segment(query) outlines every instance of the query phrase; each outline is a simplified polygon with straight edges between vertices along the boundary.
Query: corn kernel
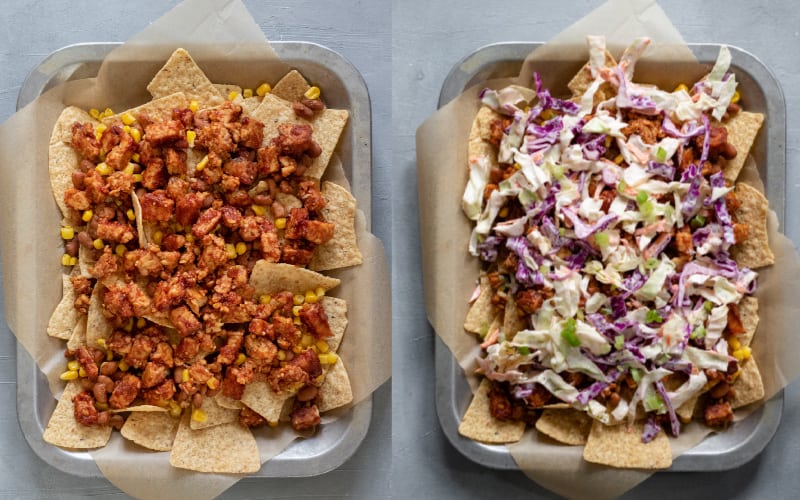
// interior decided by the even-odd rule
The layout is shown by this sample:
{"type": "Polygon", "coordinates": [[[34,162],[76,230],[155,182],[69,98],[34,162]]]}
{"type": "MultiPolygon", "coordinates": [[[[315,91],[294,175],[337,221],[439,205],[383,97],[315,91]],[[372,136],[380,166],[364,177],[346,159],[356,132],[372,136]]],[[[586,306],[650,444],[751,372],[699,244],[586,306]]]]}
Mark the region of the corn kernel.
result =
{"type": "Polygon", "coordinates": [[[327,364],[331,365],[336,363],[338,359],[338,355],[332,352],[327,352],[329,353],[319,354],[319,359],[321,364],[327,364]]]}
{"type": "Polygon", "coordinates": [[[264,216],[266,213],[266,208],[263,206],[253,204],[255,205],[251,205],[251,208],[253,211],[257,216],[264,216]]]}
{"type": "Polygon", "coordinates": [[[136,217],[133,209],[128,209],[126,212],[126,216],[130,221],[134,221],[136,217]]]}
{"type": "Polygon", "coordinates": [[[317,287],[315,291],[315,295],[319,298],[319,297],[323,297],[325,294],[325,289],[321,287],[317,287]]]}
{"type": "Polygon", "coordinates": [[[234,364],[238,366],[244,363],[246,360],[247,359],[245,354],[240,352],[235,361],[234,364]]]}
{"type": "Polygon", "coordinates": [[[136,162],[137,164],[140,160],[140,154],[138,153],[134,153],[132,156],[132,161],[136,162]]]}
{"type": "Polygon", "coordinates": [[[241,255],[245,253],[247,251],[247,247],[246,243],[242,242],[238,242],[235,246],[237,255],[241,255]]]}
{"type": "Polygon", "coordinates": [[[135,128],[131,128],[130,134],[136,143],[140,142],[141,138],[141,133],[139,129],[135,128]]]}
{"type": "Polygon", "coordinates": [[[293,297],[293,303],[296,307],[303,304],[305,299],[304,295],[296,294],[293,297]]]}
{"type": "Polygon", "coordinates": [[[314,342],[314,337],[308,334],[304,334],[301,338],[300,345],[304,347],[310,347],[314,342]]]}
{"type": "Polygon", "coordinates": [[[94,248],[99,250],[103,249],[105,245],[104,244],[103,240],[99,238],[98,238],[93,241],[93,246],[94,248]]]}
{"type": "Polygon", "coordinates": [[[741,347],[741,343],[740,342],[737,338],[733,337],[731,337],[728,342],[730,347],[733,351],[737,350],[741,347]]]}
{"type": "Polygon", "coordinates": [[[130,134],[131,128],[130,126],[126,124],[126,125],[123,126],[123,130],[127,133],[130,134]]]}
{"type": "Polygon", "coordinates": [[[279,424],[279,422],[277,421],[268,421],[268,426],[272,428],[276,428],[279,424]]]}
{"type": "Polygon", "coordinates": [[[244,89],[242,94],[244,98],[248,98],[252,97],[254,92],[253,89],[247,88],[245,89],[244,89]]]}
{"type": "Polygon", "coordinates": [[[190,231],[189,233],[190,229],[187,229],[187,231],[186,237],[185,235],[186,242],[191,243],[195,242],[194,241],[194,238],[193,233],[192,235],[190,231]]]}
{"type": "Polygon", "coordinates": [[[296,325],[301,325],[301,321],[299,317],[297,316],[296,315],[293,319],[293,324],[296,325]]]}
{"type": "Polygon", "coordinates": [[[97,140],[101,140],[100,139],[105,131],[107,130],[107,126],[105,124],[101,123],[95,127],[95,136],[97,140]]]}
{"type": "Polygon", "coordinates": [[[189,370],[185,368],[182,371],[181,378],[182,382],[189,382],[190,378],[189,370]]]}
{"type": "Polygon", "coordinates": [[[748,346],[744,346],[739,349],[742,351],[743,359],[749,359],[751,356],[751,348],[748,346]]]}
{"type": "Polygon", "coordinates": [[[214,390],[218,388],[219,386],[219,381],[216,377],[211,377],[206,383],[209,389],[214,390]]]}
{"type": "Polygon", "coordinates": [[[257,95],[262,97],[268,93],[272,90],[271,86],[267,83],[262,83],[256,90],[257,95]]]}
{"type": "Polygon", "coordinates": [[[305,350],[300,346],[294,346],[292,349],[292,350],[295,354],[299,354],[303,352],[305,350]]]}
{"type": "Polygon", "coordinates": [[[231,101],[235,100],[239,95],[239,93],[235,91],[231,91],[228,95],[228,99],[231,101]]]}
{"type": "Polygon", "coordinates": [[[174,418],[176,418],[180,416],[182,412],[182,410],[180,406],[177,402],[173,401],[169,401],[169,414],[174,418]]]}
{"type": "Polygon", "coordinates": [[[279,350],[277,356],[280,361],[282,361],[286,359],[286,352],[283,350],[279,350]]]}
{"type": "Polygon", "coordinates": [[[307,290],[305,294],[305,302],[310,303],[312,304],[317,302],[319,300],[318,299],[316,295],[313,290],[307,290]]]}
{"type": "Polygon", "coordinates": [[[127,166],[123,169],[123,172],[129,175],[133,175],[135,170],[136,165],[134,163],[130,162],[129,162],[127,166]]]}
{"type": "Polygon", "coordinates": [[[66,240],[70,240],[73,239],[75,235],[74,230],[72,226],[66,226],[61,228],[60,232],[62,239],[66,240]]]}
{"type": "Polygon", "coordinates": [[[70,261],[69,264],[70,266],[74,266],[77,265],[78,262],[78,258],[76,257],[70,257],[70,261]]]}
{"type": "Polygon", "coordinates": [[[93,211],[91,209],[84,211],[81,218],[84,222],[88,222],[92,219],[93,215],[93,211]]]}
{"type": "Polygon", "coordinates": [[[115,248],[115,254],[121,257],[122,256],[124,255],[127,249],[124,244],[117,244],[115,248]]]}
{"type": "Polygon", "coordinates": [[[80,367],[80,363],[76,360],[72,360],[67,363],[67,366],[68,370],[73,371],[77,371],[80,367]]]}
{"type": "Polygon", "coordinates": [[[235,245],[229,243],[225,245],[226,252],[229,259],[235,259],[237,256],[235,245]]]}
{"type": "Polygon", "coordinates": [[[614,163],[619,164],[617,165],[621,164],[624,159],[623,155],[621,153],[614,158],[614,163]]]}
{"type": "Polygon", "coordinates": [[[134,182],[140,183],[142,180],[142,174],[134,174],[133,176],[134,182]]]}
{"type": "Polygon", "coordinates": [[[186,139],[189,145],[189,147],[193,147],[196,137],[196,132],[193,130],[188,130],[186,133],[186,139]]]}
{"type": "Polygon", "coordinates": [[[94,119],[98,120],[101,118],[99,110],[95,108],[91,108],[88,112],[94,119]]]}
{"type": "Polygon", "coordinates": [[[124,330],[129,333],[132,331],[134,323],[133,318],[129,318],[129,319],[123,327],[123,331],[124,330]]]}
{"type": "Polygon", "coordinates": [[[688,92],[688,86],[682,83],[678,85],[677,85],[674,90],[673,92],[685,91],[688,92]]]}
{"type": "Polygon", "coordinates": [[[106,348],[107,344],[106,345],[106,340],[103,338],[99,338],[96,342],[98,346],[104,349],[106,348]]]}
{"type": "Polygon", "coordinates": [[[207,418],[207,416],[205,412],[201,409],[197,408],[192,411],[191,419],[197,422],[205,422],[207,418]]]}
{"type": "Polygon", "coordinates": [[[299,316],[300,311],[302,308],[302,306],[298,305],[296,305],[292,307],[292,310],[293,316],[299,316]]]}
{"type": "Polygon", "coordinates": [[[304,94],[304,96],[308,99],[317,99],[319,98],[321,93],[320,88],[316,86],[311,86],[304,94]]]}
{"type": "Polygon", "coordinates": [[[322,340],[318,340],[315,344],[315,345],[317,349],[320,353],[327,353],[330,349],[328,344],[326,341],[322,340]]]}
{"type": "Polygon", "coordinates": [[[68,370],[60,375],[60,379],[65,381],[77,379],[79,375],[77,370],[68,370]]]}
{"type": "Polygon", "coordinates": [[[205,155],[197,164],[195,168],[197,172],[203,170],[208,163],[209,159],[208,160],[208,155],[205,155]]]}
{"type": "Polygon", "coordinates": [[[146,324],[146,320],[143,318],[138,318],[137,321],[137,328],[144,328],[146,324]]]}
{"type": "Polygon", "coordinates": [[[108,403],[95,402],[95,407],[96,409],[101,411],[105,411],[109,409],[109,407],[108,403]]]}
{"type": "Polygon", "coordinates": [[[508,207],[504,207],[499,211],[498,216],[502,218],[502,217],[506,217],[508,215],[509,211],[508,207]]]}
{"type": "Polygon", "coordinates": [[[271,296],[267,294],[263,295],[262,294],[259,298],[259,303],[265,305],[270,303],[271,301],[271,296]]]}
{"type": "Polygon", "coordinates": [[[163,233],[159,230],[158,230],[153,233],[152,238],[153,242],[157,245],[160,245],[162,241],[163,237],[163,233]]]}
{"type": "Polygon", "coordinates": [[[134,123],[137,119],[130,113],[126,112],[122,114],[121,118],[122,122],[126,125],[130,125],[134,123]]]}
{"type": "Polygon", "coordinates": [[[119,370],[123,371],[124,372],[128,370],[129,368],[129,366],[125,360],[124,359],[120,361],[119,360],[118,366],[119,370]]]}
{"type": "Polygon", "coordinates": [[[80,367],[78,371],[79,376],[82,377],[86,377],[87,375],[87,373],[83,367],[80,367]]]}
{"type": "Polygon", "coordinates": [[[279,217],[281,218],[276,218],[274,222],[275,223],[275,227],[279,229],[285,229],[287,221],[285,217],[279,217]]]}
{"type": "Polygon", "coordinates": [[[539,116],[544,120],[549,120],[555,116],[555,112],[551,109],[547,109],[543,111],[542,111],[539,116]]]}
{"type": "Polygon", "coordinates": [[[95,168],[95,169],[100,175],[107,176],[113,173],[114,169],[110,166],[104,162],[100,162],[95,168]]]}
{"type": "Polygon", "coordinates": [[[70,256],[66,253],[62,255],[61,262],[62,266],[69,266],[70,264],[70,256]]]}
{"type": "Polygon", "coordinates": [[[738,103],[741,98],[740,92],[737,90],[736,90],[733,95],[730,101],[732,103],[738,103]]]}
{"type": "Polygon", "coordinates": [[[199,104],[197,100],[192,100],[189,105],[189,109],[194,113],[196,113],[199,108],[199,104]]]}
{"type": "Polygon", "coordinates": [[[102,115],[101,115],[103,118],[113,116],[114,114],[114,113],[111,109],[107,107],[102,113],[102,115]]]}

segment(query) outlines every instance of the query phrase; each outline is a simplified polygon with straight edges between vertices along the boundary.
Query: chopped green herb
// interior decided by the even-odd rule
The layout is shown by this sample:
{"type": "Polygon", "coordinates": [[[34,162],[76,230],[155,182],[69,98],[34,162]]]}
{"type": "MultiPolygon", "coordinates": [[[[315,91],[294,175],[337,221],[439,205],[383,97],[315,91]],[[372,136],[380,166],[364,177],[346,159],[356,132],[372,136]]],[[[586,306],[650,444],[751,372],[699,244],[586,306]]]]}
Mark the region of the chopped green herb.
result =
{"type": "Polygon", "coordinates": [[[642,374],[640,370],[635,368],[631,368],[630,372],[632,379],[633,377],[634,382],[639,383],[642,377],[642,374]]]}
{"type": "Polygon", "coordinates": [[[488,332],[489,326],[487,323],[484,323],[480,329],[479,331],[479,335],[481,339],[484,339],[486,336],[488,332]]]}
{"type": "Polygon", "coordinates": [[[617,351],[622,350],[624,346],[624,339],[625,341],[624,335],[620,334],[616,336],[615,337],[614,342],[614,346],[617,351]]]}
{"type": "Polygon", "coordinates": [[[697,229],[702,227],[706,224],[706,220],[705,216],[697,215],[691,220],[690,225],[692,228],[697,229]]]}
{"type": "Polygon", "coordinates": [[[576,334],[576,323],[574,318],[569,318],[566,323],[566,326],[562,329],[561,334],[562,338],[568,342],[571,346],[576,347],[580,345],[580,341],[576,334]]]}
{"type": "Polygon", "coordinates": [[[659,260],[655,258],[649,258],[645,263],[645,268],[649,270],[653,270],[657,268],[659,265],[659,260]]]}
{"type": "Polygon", "coordinates": [[[609,244],[609,234],[604,231],[603,232],[599,232],[594,235],[594,239],[596,244],[602,248],[606,248],[609,244]]]}
{"type": "Polygon", "coordinates": [[[520,346],[516,348],[518,352],[523,355],[529,355],[530,353],[530,349],[526,346],[520,346]]]}
{"type": "Polygon", "coordinates": [[[576,316],[578,319],[583,321],[585,316],[583,311],[579,309],[576,313],[576,316]]]}
{"type": "Polygon", "coordinates": [[[643,190],[640,190],[637,195],[636,199],[639,204],[641,204],[647,201],[648,197],[647,193],[643,190]]]}
{"type": "Polygon", "coordinates": [[[656,157],[658,161],[658,162],[663,163],[666,161],[667,151],[661,147],[659,146],[657,149],[656,153],[656,157]]]}
{"type": "Polygon", "coordinates": [[[692,339],[700,339],[704,338],[706,334],[706,329],[701,325],[696,328],[693,331],[690,335],[691,340],[692,339]]]}
{"type": "Polygon", "coordinates": [[[647,199],[643,202],[639,203],[639,210],[642,216],[646,219],[650,219],[654,216],[655,206],[652,200],[647,199]]]}
{"type": "Polygon", "coordinates": [[[557,180],[559,180],[563,178],[564,174],[564,170],[562,166],[560,165],[554,164],[550,164],[550,168],[552,176],[557,180]]]}
{"type": "Polygon", "coordinates": [[[662,323],[663,319],[660,314],[657,310],[648,310],[646,314],[646,322],[649,323],[662,323]]]}
{"type": "Polygon", "coordinates": [[[564,236],[565,234],[565,228],[561,227],[563,228],[559,228],[559,234],[560,236],[564,236]]]}
{"type": "Polygon", "coordinates": [[[645,398],[644,403],[644,407],[646,411],[657,411],[659,414],[666,410],[664,403],[659,394],[655,392],[653,392],[645,398]]]}
{"type": "Polygon", "coordinates": [[[710,312],[713,308],[714,306],[713,302],[706,300],[708,301],[705,301],[703,306],[706,312],[710,312]]]}
{"type": "Polygon", "coordinates": [[[620,181],[617,187],[618,192],[623,193],[624,193],[628,186],[626,182],[623,180],[621,181],[620,181]]]}

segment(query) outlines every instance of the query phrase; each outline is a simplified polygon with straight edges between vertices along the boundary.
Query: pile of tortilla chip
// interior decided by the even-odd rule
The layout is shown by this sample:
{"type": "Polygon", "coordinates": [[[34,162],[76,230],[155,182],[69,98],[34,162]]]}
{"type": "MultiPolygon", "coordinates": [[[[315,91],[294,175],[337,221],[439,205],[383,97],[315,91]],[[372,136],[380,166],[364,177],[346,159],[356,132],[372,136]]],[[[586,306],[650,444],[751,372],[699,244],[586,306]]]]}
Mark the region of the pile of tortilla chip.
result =
{"type": "MultiPolygon", "coordinates": [[[[630,427],[624,423],[612,426],[605,425],[583,411],[571,408],[567,403],[547,404],[539,411],[535,426],[538,432],[564,445],[584,446],[583,456],[586,461],[621,468],[660,469],[669,468],[673,461],[670,441],[665,432],[659,432],[655,439],[645,444],[642,439],[644,420],[639,419],[630,427]]],[[[758,269],[774,264],[774,257],[767,240],[768,201],[758,189],[742,182],[736,182],[764,121],[764,114],[741,110],[721,122],[727,129],[729,142],[736,146],[738,154],[722,166],[725,180],[735,186],[735,192],[741,204],[735,213],[737,221],[749,224],[749,235],[744,241],[731,247],[730,253],[740,268],[758,269]]],[[[471,299],[471,305],[464,323],[464,330],[482,340],[497,335],[509,339],[525,327],[512,294],[508,294],[504,313],[498,311],[492,301],[494,293],[485,272],[481,272],[480,282],[471,299]]],[[[526,423],[520,420],[497,420],[490,411],[490,390],[493,382],[483,377],[458,429],[461,435],[490,445],[519,442],[526,429],[526,423]]],[[[468,158],[488,161],[491,167],[498,167],[498,147],[491,142],[492,122],[504,117],[484,104],[474,118],[468,142],[468,158]]],[[[740,362],[733,387],[735,394],[729,403],[734,410],[761,401],[764,396],[764,386],[755,360],[751,355],[740,362]]],[[[744,333],[736,336],[742,348],[749,348],[758,327],[758,298],[747,295],[737,306],[744,333]]],[[[703,420],[702,403],[714,386],[710,382],[700,393],[675,410],[681,422],[687,423],[693,419],[703,420]]],[[[573,102],[578,102],[594,79],[588,62],[568,84],[573,102]]],[[[596,90],[594,104],[615,96],[615,89],[605,82],[596,90]]],[[[532,90],[514,85],[515,91],[534,100],[536,93],[532,90]]],[[[604,65],[609,68],[617,66],[616,59],[606,51],[604,65]]]]}
{"type": "MultiPolygon", "coordinates": [[[[53,128],[49,149],[49,171],[54,197],[65,218],[61,225],[67,227],[69,210],[64,201],[64,193],[73,186],[72,174],[79,169],[81,158],[71,145],[72,123],[110,124],[126,117],[147,117],[151,122],[169,120],[174,109],[184,109],[194,105],[199,110],[217,107],[229,100],[243,108],[242,116],[254,118],[265,125],[262,145],[268,145],[277,135],[280,124],[311,124],[314,139],[322,149],[304,175],[321,181],[348,120],[349,111],[325,108],[308,119],[296,115],[292,104],[315,90],[298,71],[292,70],[271,88],[265,83],[256,91],[229,84],[213,84],[184,49],[177,49],[147,87],[154,100],[114,115],[108,108],[105,112],[66,107],[53,128]]],[[[121,429],[122,436],[146,449],[171,452],[170,463],[176,467],[204,472],[245,473],[259,470],[261,463],[253,432],[239,422],[240,410],[246,408],[258,414],[272,426],[286,420],[296,392],[288,389],[277,395],[266,381],[256,380],[246,386],[241,401],[225,397],[221,393],[204,399],[201,407],[174,412],[174,407],[143,404],[138,400],[126,408],[112,411],[128,415],[121,429]],[[198,410],[202,411],[203,419],[192,418],[198,410]]],[[[341,281],[318,272],[358,265],[363,261],[356,242],[355,219],[356,200],[345,187],[323,180],[320,191],[326,202],[323,212],[325,220],[334,224],[333,238],[316,248],[308,269],[283,263],[257,261],[248,278],[257,298],[284,291],[300,295],[316,289],[332,333],[319,352],[331,353],[332,362],[324,365],[316,401],[320,413],[350,404],[352,396],[348,374],[341,359],[335,356],[344,336],[347,325],[347,303],[324,293],[339,285],[341,281]]],[[[104,347],[113,329],[101,299],[102,289],[117,286],[118,275],[96,283],[84,315],[73,306],[76,296],[71,276],[92,277],[90,271],[95,263],[82,248],[77,256],[64,255],[63,297],[53,313],[47,331],[48,335],[65,340],[71,352],[83,346],[104,347]]],[[[80,382],[68,370],[62,379],[69,380],[44,433],[45,442],[69,449],[88,449],[104,447],[113,432],[110,426],[84,426],[75,421],[73,397],[82,390],[80,382]]],[[[139,201],[134,191],[130,201],[137,228],[139,248],[145,248],[159,237],[142,217],[139,201]]],[[[167,328],[173,348],[177,342],[170,318],[149,313],[141,317],[167,328]]],[[[185,150],[190,174],[203,156],[190,147],[185,150]]],[[[280,200],[287,209],[303,205],[290,194],[280,200]]],[[[267,206],[263,216],[272,222],[275,218],[267,206]]]]}

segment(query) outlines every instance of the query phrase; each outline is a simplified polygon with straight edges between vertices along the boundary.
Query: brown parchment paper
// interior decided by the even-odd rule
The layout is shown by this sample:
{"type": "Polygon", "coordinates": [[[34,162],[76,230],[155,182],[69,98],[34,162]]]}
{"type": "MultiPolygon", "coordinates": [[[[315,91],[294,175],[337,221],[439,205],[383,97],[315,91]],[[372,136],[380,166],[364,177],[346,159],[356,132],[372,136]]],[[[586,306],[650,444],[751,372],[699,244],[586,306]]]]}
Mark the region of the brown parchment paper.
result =
{"type": "MultiPolygon", "coordinates": [[[[468,178],[467,159],[467,140],[472,122],[480,104],[477,94],[484,87],[499,88],[511,83],[530,84],[532,71],[539,69],[544,85],[559,93],[566,93],[566,83],[588,59],[585,35],[605,35],[609,48],[616,57],[636,36],[649,36],[654,40],[645,57],[637,64],[636,79],[640,81],[664,81],[671,67],[680,67],[683,73],[693,73],[697,79],[710,69],[698,64],[678,32],[654,0],[610,0],[528,56],[518,78],[482,82],[472,87],[427,119],[417,131],[418,190],[426,312],[431,325],[456,358],[474,392],[479,381],[473,374],[476,368],[475,357],[480,351],[474,336],[464,332],[463,325],[469,298],[477,282],[479,263],[466,251],[472,224],[461,212],[461,197],[468,178]],[[540,68],[552,68],[557,60],[556,72],[545,73],[540,68]]],[[[769,239],[777,261],[774,266],[759,270],[758,290],[760,323],[754,340],[753,351],[761,369],[767,400],[800,374],[800,367],[795,361],[800,352],[800,338],[793,334],[800,315],[792,299],[800,290],[800,283],[791,279],[800,269],[800,259],[790,240],[778,232],[777,217],[771,212],[769,220],[769,239]]],[[[582,448],[554,444],[529,429],[519,443],[507,445],[508,449],[522,471],[539,484],[566,497],[612,498],[620,495],[649,477],[650,472],[635,470],[617,470],[588,463],[582,460],[582,448]]],[[[681,437],[672,441],[674,458],[700,442],[710,431],[703,425],[691,424],[684,427],[681,437]]],[[[751,161],[740,177],[764,191],[755,164],[751,161]]],[[[735,412],[737,421],[753,411],[752,407],[735,412]]]]}
{"type": "MultiPolygon", "coordinates": [[[[61,297],[61,257],[63,246],[58,230],[61,215],[52,196],[48,174],[48,145],[53,125],[65,105],[123,110],[151,99],[145,87],[176,47],[186,48],[212,81],[238,84],[253,88],[265,80],[274,83],[291,68],[279,59],[240,0],[186,0],[108,55],[95,78],[68,82],[49,91],[11,117],[0,128],[0,241],[2,251],[6,316],[10,328],[47,377],[53,394],[60,395],[64,385],[57,377],[64,368],[64,342],[46,335],[47,320],[61,297]]],[[[365,215],[359,210],[356,217],[356,233],[364,261],[363,265],[330,273],[343,281],[331,294],[348,301],[348,326],[339,352],[350,375],[355,405],[363,401],[391,375],[390,317],[390,279],[381,241],[367,231],[365,215]]],[[[167,490],[171,498],[212,499],[237,481],[242,476],[198,473],[170,468],[167,453],[149,452],[127,442],[116,433],[106,448],[91,453],[99,468],[110,481],[136,498],[161,498],[167,490]]],[[[297,435],[282,427],[256,431],[262,463],[282,451],[297,435]]],[[[348,186],[341,162],[333,159],[324,179],[348,186]]]]}

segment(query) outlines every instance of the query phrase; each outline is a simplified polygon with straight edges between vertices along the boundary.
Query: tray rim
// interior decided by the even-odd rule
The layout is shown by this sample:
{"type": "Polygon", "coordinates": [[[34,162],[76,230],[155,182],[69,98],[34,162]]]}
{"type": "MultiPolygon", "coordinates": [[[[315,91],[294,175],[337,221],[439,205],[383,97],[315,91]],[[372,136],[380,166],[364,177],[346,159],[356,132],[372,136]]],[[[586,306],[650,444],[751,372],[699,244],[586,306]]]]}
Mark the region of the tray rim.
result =
{"type": "MultiPolygon", "coordinates": [[[[271,45],[279,57],[292,65],[319,64],[340,80],[351,100],[349,127],[351,131],[351,185],[359,207],[364,213],[368,231],[371,225],[371,208],[372,129],[370,96],[363,76],[351,62],[338,52],[318,43],[302,41],[272,41],[271,45]]],[[[305,446],[313,452],[317,441],[297,439],[279,454],[263,464],[259,471],[245,477],[260,479],[294,477],[312,477],[332,471],[346,462],[358,449],[367,435],[372,417],[372,394],[366,399],[349,409],[337,421],[322,425],[316,437],[328,431],[334,438],[332,445],[313,455],[303,456],[297,452],[305,446]]],[[[16,340],[17,418],[20,429],[29,446],[39,458],[64,473],[81,477],[104,477],[88,451],[70,451],[45,443],[42,438],[43,426],[40,422],[36,399],[38,378],[43,376],[28,352],[16,340]]],[[[77,68],[88,63],[98,63],[112,50],[123,42],[86,42],[67,45],[52,52],[30,71],[20,88],[16,106],[17,111],[31,102],[49,88],[50,84],[68,80],[77,68]]],[[[46,388],[45,397],[53,397],[46,388]]]]}
{"type": "MultiPolygon", "coordinates": [[[[460,420],[460,412],[454,394],[468,386],[462,370],[448,348],[438,335],[434,335],[436,410],[440,426],[451,445],[460,453],[471,461],[489,468],[503,470],[520,470],[505,445],[487,445],[461,436],[457,430],[460,420]]],[[[732,68],[745,69],[752,77],[755,72],[765,81],[754,78],[760,86],[766,85],[771,94],[765,92],[767,141],[775,145],[767,149],[767,164],[778,163],[780,167],[767,187],[769,201],[775,200],[778,207],[771,207],[776,212],[781,229],[784,223],[786,189],[786,108],[784,94],[779,82],[771,70],[753,54],[735,45],[707,43],[688,43],[689,47],[698,58],[713,49],[715,55],[721,45],[726,45],[732,52],[732,68]]],[[[735,469],[747,463],[760,454],[773,438],[780,424],[784,405],[784,390],[782,389],[741,422],[752,421],[757,418],[761,421],[744,442],[724,453],[712,453],[705,449],[715,436],[708,437],[675,459],[671,467],[658,472],[705,472],[735,469]],[[740,449],[751,442],[750,448],[740,449]]],[[[488,65],[506,62],[521,63],[532,50],[546,43],[539,41],[506,41],[484,45],[465,56],[452,67],[442,84],[437,109],[443,107],[466,89],[468,84],[488,65]]]]}

